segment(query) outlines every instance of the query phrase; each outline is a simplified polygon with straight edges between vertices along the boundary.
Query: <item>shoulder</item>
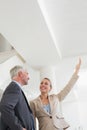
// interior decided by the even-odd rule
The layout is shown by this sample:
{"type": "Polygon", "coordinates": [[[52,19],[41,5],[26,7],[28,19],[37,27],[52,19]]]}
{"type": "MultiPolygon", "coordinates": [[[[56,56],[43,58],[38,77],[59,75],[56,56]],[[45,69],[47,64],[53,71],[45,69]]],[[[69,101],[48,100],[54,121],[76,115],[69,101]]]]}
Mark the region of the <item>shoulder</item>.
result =
{"type": "Polygon", "coordinates": [[[51,94],[53,95],[49,95],[50,100],[52,101],[56,100],[54,101],[58,100],[57,101],[59,100],[57,94],[51,94]]]}
{"type": "Polygon", "coordinates": [[[14,82],[11,82],[7,87],[4,92],[3,95],[8,95],[6,94],[12,93],[17,95],[21,92],[21,88],[14,82]]]}
{"type": "Polygon", "coordinates": [[[38,97],[34,99],[29,102],[30,106],[38,106],[36,105],[40,104],[40,96],[38,96],[38,97]]]}
{"type": "Polygon", "coordinates": [[[12,82],[11,82],[6,89],[3,94],[1,99],[1,103],[2,105],[5,104],[9,105],[10,104],[15,105],[15,102],[16,104],[21,97],[20,94],[21,96],[21,92],[19,88],[12,82]]]}
{"type": "Polygon", "coordinates": [[[56,96],[56,94],[52,94],[48,96],[51,98],[55,98],[56,96]]]}
{"type": "Polygon", "coordinates": [[[8,85],[7,89],[17,90],[21,91],[21,89],[18,84],[14,83],[16,82],[12,82],[8,85]]]}
{"type": "Polygon", "coordinates": [[[30,103],[34,103],[38,101],[39,99],[40,101],[40,97],[39,96],[36,98],[31,100],[30,103]]]}

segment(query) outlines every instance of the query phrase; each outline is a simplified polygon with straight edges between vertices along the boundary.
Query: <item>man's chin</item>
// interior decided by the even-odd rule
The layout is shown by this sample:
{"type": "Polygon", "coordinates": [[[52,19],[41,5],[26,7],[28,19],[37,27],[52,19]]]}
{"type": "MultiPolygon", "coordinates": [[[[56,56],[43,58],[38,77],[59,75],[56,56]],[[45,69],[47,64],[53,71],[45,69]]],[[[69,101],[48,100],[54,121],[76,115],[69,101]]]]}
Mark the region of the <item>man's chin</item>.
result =
{"type": "Polygon", "coordinates": [[[24,85],[28,85],[28,81],[27,83],[26,81],[24,85]]]}

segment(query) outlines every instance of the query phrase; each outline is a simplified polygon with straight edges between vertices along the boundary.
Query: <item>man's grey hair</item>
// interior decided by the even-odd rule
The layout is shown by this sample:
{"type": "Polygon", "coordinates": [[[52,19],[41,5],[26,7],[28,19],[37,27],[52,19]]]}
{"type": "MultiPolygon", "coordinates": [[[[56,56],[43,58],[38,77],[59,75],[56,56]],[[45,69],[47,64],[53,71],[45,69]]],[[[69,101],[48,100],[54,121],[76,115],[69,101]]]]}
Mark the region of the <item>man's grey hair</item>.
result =
{"type": "Polygon", "coordinates": [[[13,67],[10,71],[11,79],[15,76],[17,75],[20,70],[23,70],[23,67],[19,65],[17,65],[13,67]]]}

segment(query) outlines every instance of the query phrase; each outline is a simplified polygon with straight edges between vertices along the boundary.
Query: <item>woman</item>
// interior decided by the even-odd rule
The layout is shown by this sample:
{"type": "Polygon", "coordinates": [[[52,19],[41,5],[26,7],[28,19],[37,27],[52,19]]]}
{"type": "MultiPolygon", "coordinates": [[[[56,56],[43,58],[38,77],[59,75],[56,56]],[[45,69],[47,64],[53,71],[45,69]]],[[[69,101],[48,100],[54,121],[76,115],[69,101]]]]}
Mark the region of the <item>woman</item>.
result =
{"type": "Polygon", "coordinates": [[[33,112],[35,118],[36,117],[38,119],[39,125],[39,130],[64,130],[68,128],[69,126],[67,122],[66,122],[62,116],[59,111],[59,102],[61,102],[67,95],[73,87],[76,82],[78,78],[78,74],[80,67],[81,63],[81,59],[79,59],[79,63],[76,66],[75,71],[67,85],[64,88],[64,89],[57,94],[53,94],[51,95],[47,94],[51,91],[52,87],[51,82],[48,78],[45,78],[41,81],[40,86],[40,91],[41,93],[37,98],[30,102],[30,105],[33,112]]]}

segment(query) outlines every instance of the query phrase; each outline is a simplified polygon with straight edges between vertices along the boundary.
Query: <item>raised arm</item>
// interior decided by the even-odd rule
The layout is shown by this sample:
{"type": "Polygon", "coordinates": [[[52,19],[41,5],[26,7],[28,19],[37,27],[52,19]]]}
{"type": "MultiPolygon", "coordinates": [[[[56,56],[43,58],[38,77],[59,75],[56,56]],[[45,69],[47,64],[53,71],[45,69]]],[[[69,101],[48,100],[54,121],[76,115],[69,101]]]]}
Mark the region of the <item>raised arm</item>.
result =
{"type": "Polygon", "coordinates": [[[77,64],[75,68],[75,70],[71,78],[68,83],[63,89],[64,90],[62,90],[57,94],[59,99],[59,101],[61,101],[66,97],[73,87],[76,82],[78,78],[78,74],[81,64],[81,58],[79,58],[79,62],[77,64]]]}
{"type": "Polygon", "coordinates": [[[76,74],[77,75],[79,71],[81,64],[81,58],[79,58],[79,62],[77,64],[75,68],[75,70],[74,74],[76,74]]]}

